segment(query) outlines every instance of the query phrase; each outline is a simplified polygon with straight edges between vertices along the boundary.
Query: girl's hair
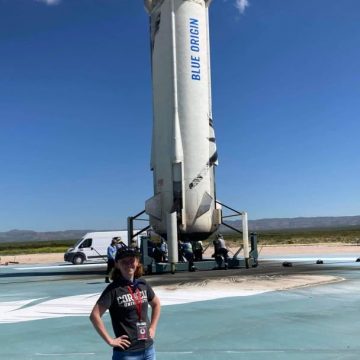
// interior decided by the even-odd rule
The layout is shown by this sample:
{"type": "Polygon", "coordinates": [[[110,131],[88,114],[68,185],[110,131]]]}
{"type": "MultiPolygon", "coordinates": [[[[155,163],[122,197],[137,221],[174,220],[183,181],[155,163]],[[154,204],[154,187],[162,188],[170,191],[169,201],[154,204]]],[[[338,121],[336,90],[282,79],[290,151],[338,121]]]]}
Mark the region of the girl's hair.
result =
{"type": "Polygon", "coordinates": [[[144,269],[143,265],[139,262],[139,263],[135,271],[134,278],[136,279],[141,277],[144,273],[144,269]]]}
{"type": "MultiPolygon", "coordinates": [[[[118,268],[114,267],[111,272],[110,276],[111,280],[115,281],[116,280],[122,277],[121,271],[118,268]]],[[[144,270],[143,265],[139,262],[134,274],[134,279],[140,278],[144,273],[144,270]]]]}

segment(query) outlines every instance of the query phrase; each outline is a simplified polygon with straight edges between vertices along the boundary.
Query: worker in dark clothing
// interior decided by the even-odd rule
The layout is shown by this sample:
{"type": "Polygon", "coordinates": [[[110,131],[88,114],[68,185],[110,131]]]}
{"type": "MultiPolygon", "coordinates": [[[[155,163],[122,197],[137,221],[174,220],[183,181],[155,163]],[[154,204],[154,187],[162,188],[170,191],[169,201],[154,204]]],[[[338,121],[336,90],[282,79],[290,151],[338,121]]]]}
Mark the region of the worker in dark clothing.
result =
{"type": "Polygon", "coordinates": [[[199,241],[195,241],[194,244],[193,249],[194,247],[194,255],[195,261],[202,261],[203,259],[203,249],[204,251],[203,245],[201,240],[197,240],[199,241]]]}

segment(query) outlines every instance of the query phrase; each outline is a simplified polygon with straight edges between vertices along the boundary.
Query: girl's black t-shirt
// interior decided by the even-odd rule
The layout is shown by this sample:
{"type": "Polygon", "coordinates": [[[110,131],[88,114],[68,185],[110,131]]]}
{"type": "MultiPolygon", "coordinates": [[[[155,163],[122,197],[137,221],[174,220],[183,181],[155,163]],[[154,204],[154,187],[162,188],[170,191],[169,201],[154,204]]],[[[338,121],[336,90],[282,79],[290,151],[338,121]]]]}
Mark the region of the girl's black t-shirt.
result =
{"type": "MultiPolygon", "coordinates": [[[[153,344],[153,340],[148,336],[148,340],[137,340],[137,328],[136,323],[141,320],[147,323],[147,328],[149,328],[150,321],[147,314],[148,310],[148,303],[152,301],[155,296],[154,292],[150,285],[143,279],[138,279],[132,284],[128,281],[124,279],[119,279],[108,285],[101,295],[97,303],[109,310],[113,328],[116,337],[127,335],[131,343],[130,347],[125,350],[128,351],[137,351],[145,349],[153,344]],[[136,305],[129,289],[129,285],[132,291],[138,294],[137,289],[140,291],[142,301],[141,310],[141,319],[139,319],[136,305]]],[[[125,351],[120,348],[113,348],[117,351],[125,351]]]]}

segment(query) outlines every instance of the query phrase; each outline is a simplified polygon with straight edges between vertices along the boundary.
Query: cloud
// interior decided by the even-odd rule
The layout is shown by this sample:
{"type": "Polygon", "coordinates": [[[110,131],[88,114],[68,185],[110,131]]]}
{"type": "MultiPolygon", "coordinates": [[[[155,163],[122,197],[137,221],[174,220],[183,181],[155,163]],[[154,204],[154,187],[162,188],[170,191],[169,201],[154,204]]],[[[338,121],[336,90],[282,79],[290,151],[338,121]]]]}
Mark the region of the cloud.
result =
{"type": "Polygon", "coordinates": [[[238,10],[241,13],[239,14],[243,14],[244,13],[246,8],[250,5],[248,0],[236,0],[235,2],[235,6],[238,10]]]}
{"type": "Polygon", "coordinates": [[[60,0],[36,0],[37,2],[41,2],[45,4],[50,6],[57,5],[62,1],[60,0]]]}

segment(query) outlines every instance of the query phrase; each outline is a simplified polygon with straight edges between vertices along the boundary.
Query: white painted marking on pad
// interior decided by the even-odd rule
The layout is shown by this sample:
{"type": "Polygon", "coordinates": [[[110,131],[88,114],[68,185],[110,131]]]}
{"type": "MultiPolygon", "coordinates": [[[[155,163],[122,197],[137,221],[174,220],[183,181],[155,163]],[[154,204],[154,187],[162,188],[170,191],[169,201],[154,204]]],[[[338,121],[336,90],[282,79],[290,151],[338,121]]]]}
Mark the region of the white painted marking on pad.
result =
{"type": "Polygon", "coordinates": [[[0,302],[0,323],[14,323],[53,318],[59,318],[71,316],[88,316],[100,293],[95,294],[89,294],[72,296],[43,301],[30,306],[25,306],[34,301],[38,301],[40,299],[33,299],[21,301],[9,302],[0,302]]]}
{"type": "MultiPolygon", "coordinates": [[[[15,323],[36,320],[67,317],[74,316],[89,316],[92,308],[99,297],[100,293],[87,294],[64,297],[38,302],[42,299],[33,299],[15,302],[0,302],[0,323],[15,323]],[[30,305],[32,301],[38,301],[35,305],[30,305]]],[[[217,289],[211,288],[201,288],[197,287],[184,291],[184,289],[168,290],[166,288],[154,287],[154,290],[161,300],[162,305],[172,305],[183,304],[229,297],[248,296],[259,294],[269,290],[259,291],[260,290],[252,291],[247,290],[223,288],[220,285],[217,289]]]]}
{"type": "Polygon", "coordinates": [[[270,290],[243,290],[239,288],[223,288],[220,286],[217,288],[201,288],[197,287],[190,289],[182,289],[168,290],[165,288],[160,287],[156,289],[156,294],[161,300],[161,305],[176,305],[197,302],[202,301],[213,300],[222,298],[235,297],[250,296],[257,295],[266,292],[270,290]]]}

